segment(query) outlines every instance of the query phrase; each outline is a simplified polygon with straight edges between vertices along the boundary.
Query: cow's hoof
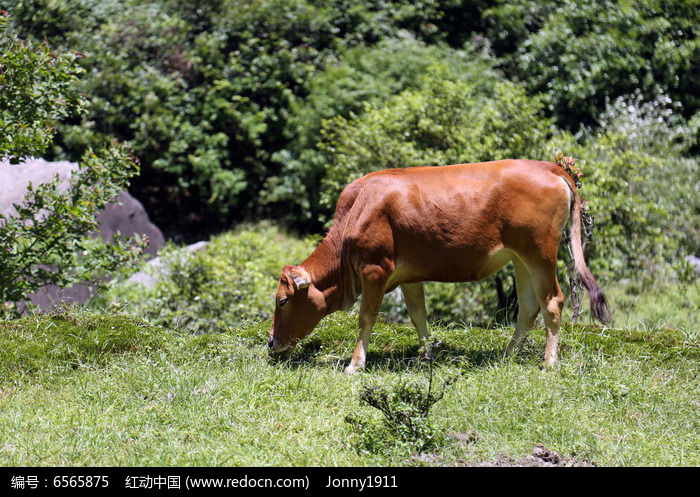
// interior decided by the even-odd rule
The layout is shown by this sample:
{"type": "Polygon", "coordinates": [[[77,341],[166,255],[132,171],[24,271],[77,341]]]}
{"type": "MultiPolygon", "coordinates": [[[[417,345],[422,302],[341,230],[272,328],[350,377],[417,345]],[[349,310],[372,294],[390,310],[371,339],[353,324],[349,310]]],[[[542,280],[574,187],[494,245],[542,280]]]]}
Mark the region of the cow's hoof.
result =
{"type": "Polygon", "coordinates": [[[360,372],[362,368],[361,367],[357,367],[351,364],[345,368],[344,372],[349,375],[354,375],[360,372]]]}
{"type": "Polygon", "coordinates": [[[557,360],[545,360],[541,368],[544,371],[552,371],[558,369],[559,364],[557,360]]]}

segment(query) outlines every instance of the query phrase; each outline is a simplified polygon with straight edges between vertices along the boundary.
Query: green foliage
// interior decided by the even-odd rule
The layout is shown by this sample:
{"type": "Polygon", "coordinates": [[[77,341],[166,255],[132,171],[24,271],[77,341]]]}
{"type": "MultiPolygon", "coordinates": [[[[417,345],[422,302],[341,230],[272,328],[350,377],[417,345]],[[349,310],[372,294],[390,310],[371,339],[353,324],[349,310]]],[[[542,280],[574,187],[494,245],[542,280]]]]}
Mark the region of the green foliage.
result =
{"type": "MultiPolygon", "coordinates": [[[[578,158],[584,172],[582,189],[597,224],[587,257],[622,324],[634,329],[596,331],[586,327],[565,328],[562,334],[562,367],[544,381],[539,370],[543,332],[534,331],[522,354],[507,362],[500,359],[511,329],[464,329],[454,322],[488,322],[495,314],[498,299],[493,285],[425,285],[430,319],[453,322],[449,330],[432,324],[430,331],[446,340],[436,359],[442,373],[470,371],[427,415],[424,372],[414,368],[417,345],[413,328],[378,322],[370,349],[367,374],[375,386],[364,391],[365,400],[385,407],[388,417],[346,423],[344,414],[356,408],[356,381],[342,374],[342,361],[355,345],[357,315],[340,313],[327,317],[286,363],[267,362],[265,344],[280,266],[302,261],[315,243],[295,240],[266,225],[213,238],[205,250],[191,255],[169,248],[149,270],[160,281],[150,288],[117,281],[100,301],[172,328],[196,332],[223,330],[236,333],[176,334],[120,316],[78,316],[76,311],[2,322],[0,382],[13,394],[0,398],[0,458],[11,465],[380,465],[477,463],[528,452],[536,442],[605,465],[697,465],[696,387],[698,282],[683,256],[698,253],[700,234],[697,91],[699,10],[695,0],[608,2],[505,0],[386,0],[216,0],[207,2],[116,0],[6,0],[0,19],[0,156],[86,157],[65,199],[49,187],[33,187],[25,222],[0,219],[0,283],[5,299],[18,298],[41,280],[67,284],[135,254],[124,244],[109,256],[100,242],[84,237],[92,222],[89,214],[136,170],[123,146],[103,147],[107,138],[131,142],[143,168],[131,187],[168,234],[207,234],[228,228],[235,221],[272,218],[304,231],[317,231],[330,220],[338,193],[349,180],[374,169],[519,157],[551,160],[553,147],[578,158]],[[447,431],[478,432],[478,442],[467,446],[442,442],[447,431]],[[418,462],[408,455],[422,449],[433,451],[418,462]],[[57,214],[41,217],[37,210],[48,205],[57,214]],[[346,442],[359,435],[365,452],[346,442]]],[[[401,296],[393,294],[382,308],[388,318],[406,317],[401,296]]]]}
{"type": "Polygon", "coordinates": [[[270,225],[260,225],[254,228],[246,228],[212,238],[205,248],[193,253],[172,246],[162,252],[157,265],[149,264],[147,268],[158,281],[151,287],[127,281],[115,281],[109,291],[98,300],[103,305],[113,305],[155,324],[196,332],[229,329],[241,320],[253,318],[257,319],[270,317],[274,307],[274,296],[282,266],[287,263],[300,263],[312,250],[313,242],[294,240],[270,225]]]}
{"type": "MultiPolygon", "coordinates": [[[[22,205],[15,205],[16,215],[0,215],[0,302],[14,304],[13,308],[3,307],[2,312],[19,312],[18,303],[43,286],[51,283],[62,287],[86,280],[98,281],[107,273],[133,260],[140,254],[143,243],[131,246],[117,236],[112,244],[107,245],[91,238],[98,226],[95,215],[128,184],[128,179],[138,173],[138,168],[125,146],[114,144],[101,151],[100,157],[87,151],[78,171],[73,174],[67,189],[59,189],[59,178],[41,185],[29,185],[22,205]]],[[[27,156],[35,156],[43,153],[51,142],[56,122],[81,108],[82,101],[75,89],[74,84],[80,71],[75,62],[75,57],[53,57],[46,45],[25,44],[11,34],[0,38],[0,129],[0,158],[9,157],[13,163],[27,156]]],[[[5,30],[7,20],[3,13],[0,17],[0,30],[5,30]]]]}
{"type": "Polygon", "coordinates": [[[309,94],[311,77],[322,67],[327,55],[344,48],[394,35],[403,28],[419,29],[425,19],[441,15],[435,0],[383,2],[376,7],[357,0],[322,2],[310,0],[258,0],[254,1],[222,0],[194,8],[190,3],[174,0],[155,3],[140,0],[99,2],[99,6],[80,0],[68,0],[60,5],[46,0],[14,0],[6,7],[16,13],[19,29],[83,53],[81,64],[87,69],[82,91],[90,96],[85,117],[61,127],[58,155],[79,156],[86,147],[93,146],[107,135],[131,142],[144,170],[131,189],[140,197],[154,200],[148,210],[158,222],[194,232],[202,229],[201,218],[207,216],[209,233],[237,221],[269,215],[280,205],[278,185],[286,180],[273,156],[289,142],[287,123],[294,105],[309,94]]]}
{"type": "Polygon", "coordinates": [[[363,113],[355,118],[337,117],[324,123],[322,147],[332,158],[322,183],[321,204],[331,213],[339,194],[347,183],[369,172],[388,168],[451,164],[483,161],[501,158],[530,158],[548,137],[549,121],[541,115],[541,106],[537,99],[528,98],[523,89],[505,81],[493,81],[471,82],[451,79],[449,71],[443,66],[433,66],[426,74],[420,90],[407,90],[380,104],[367,104],[363,113]]]}
{"type": "Polygon", "coordinates": [[[20,40],[11,27],[7,27],[8,15],[2,11],[0,18],[0,159],[8,157],[15,164],[21,157],[41,155],[47,148],[54,137],[57,122],[80,109],[83,102],[75,88],[75,83],[83,71],[78,65],[76,55],[72,54],[52,55],[47,44],[20,40]]]}
{"type": "Polygon", "coordinates": [[[692,122],[687,124],[677,117],[667,97],[660,96],[652,102],[645,102],[638,95],[630,98],[620,98],[602,115],[605,125],[597,132],[584,135],[580,143],[566,133],[552,139],[557,148],[582,159],[583,172],[581,193],[588,202],[595,222],[593,237],[588,258],[593,272],[604,280],[625,278],[633,274],[653,279],[669,265],[697,250],[699,245],[700,203],[697,193],[699,187],[700,161],[695,157],[687,155],[688,149],[696,143],[698,127],[692,122]]]}
{"type": "Polygon", "coordinates": [[[385,452],[397,445],[405,446],[409,453],[416,451],[420,453],[436,449],[445,440],[443,435],[438,432],[433,422],[429,419],[430,409],[444,397],[446,388],[457,380],[457,376],[450,377],[437,389],[433,384],[433,362],[431,358],[428,365],[428,378],[424,381],[417,381],[413,378],[401,378],[389,388],[380,385],[364,386],[359,396],[360,401],[380,411],[383,416],[382,423],[378,424],[372,420],[367,421],[355,416],[347,416],[345,420],[359,430],[358,449],[378,453],[385,452]]]}
{"type": "Polygon", "coordinates": [[[429,45],[410,37],[385,39],[372,46],[360,45],[325,58],[322,70],[314,74],[310,82],[310,93],[303,99],[298,99],[293,103],[286,133],[291,141],[271,158],[279,163],[280,173],[267,181],[261,197],[265,202],[278,207],[275,214],[277,218],[292,225],[309,224],[314,228],[320,216],[329,216],[329,205],[319,203],[321,184],[327,172],[328,164],[334,161],[334,151],[321,147],[323,122],[337,116],[350,119],[361,115],[369,105],[380,106],[399,93],[409,89],[420,93],[427,72],[439,60],[445,77],[452,81],[468,81],[488,92],[499,77],[491,68],[492,63],[487,54],[468,49],[456,50],[440,45],[429,45]]]}
{"type": "Polygon", "coordinates": [[[32,38],[50,43],[54,47],[58,45],[73,33],[85,29],[93,23],[100,19],[98,5],[85,0],[6,0],[3,4],[3,8],[8,10],[12,17],[20,36],[25,39],[32,38]]]}
{"type": "MultiPolygon", "coordinates": [[[[272,218],[303,232],[318,232],[329,223],[339,191],[350,180],[373,169],[521,157],[551,160],[554,146],[585,165],[582,191],[597,222],[588,256],[595,274],[603,280],[667,272],[670,263],[683,278],[682,256],[698,251],[697,141],[698,119],[694,74],[698,72],[698,10],[694,1],[605,2],[508,0],[483,1],[441,0],[365,2],[358,0],[218,0],[201,5],[181,1],[8,0],[12,26],[34,51],[34,60],[47,57],[45,44],[30,41],[47,39],[57,54],[55,64],[70,67],[74,77],[85,71],[78,87],[56,86],[57,91],[83,91],[87,113],[55,125],[33,120],[27,136],[52,135],[51,125],[59,129],[53,155],[76,159],[87,149],[100,149],[107,135],[130,141],[143,166],[130,187],[167,235],[191,241],[229,228],[235,222],[272,218]],[[561,133],[554,124],[579,134],[561,133]]],[[[432,319],[488,321],[498,303],[490,283],[475,285],[436,285],[427,292],[432,319]]],[[[384,308],[390,317],[405,313],[390,301],[384,308]]],[[[66,99],[53,98],[57,118],[66,99]]]]}
{"type": "Polygon", "coordinates": [[[654,333],[669,329],[681,330],[685,336],[684,341],[697,342],[700,337],[700,315],[697,311],[697,304],[700,300],[700,281],[696,275],[685,273],[689,280],[683,280],[682,277],[668,278],[657,277],[652,285],[643,278],[626,278],[623,282],[607,286],[606,294],[615,307],[615,326],[622,328],[636,328],[654,333]]]}
{"type": "Polygon", "coordinates": [[[700,108],[694,75],[700,71],[700,32],[700,10],[695,0],[619,2],[569,0],[562,2],[544,2],[528,0],[504,0],[483,11],[487,37],[493,41],[497,55],[512,54],[512,62],[507,70],[526,84],[531,93],[543,92],[548,109],[560,124],[576,131],[581,124],[593,125],[609,100],[639,91],[650,101],[661,92],[682,103],[684,116],[690,117],[700,108]]]}
{"type": "MultiPolygon", "coordinates": [[[[504,0],[471,2],[456,0],[389,1],[369,3],[357,0],[254,0],[219,0],[196,6],[181,0],[166,0],[156,3],[141,0],[92,2],[85,0],[8,0],[7,6],[22,37],[50,41],[58,52],[82,51],[83,92],[89,96],[86,116],[61,125],[55,154],[78,158],[88,146],[96,149],[107,135],[130,141],[144,168],[131,187],[165,231],[217,232],[236,221],[273,217],[304,231],[319,230],[333,202],[321,193],[328,162],[338,162],[332,150],[318,146],[321,121],[378,111],[393,96],[411,89],[415,96],[423,93],[423,77],[435,63],[449,69],[448,81],[481,86],[484,80],[511,85],[490,69],[496,66],[527,92],[525,104],[553,116],[558,124],[572,130],[597,125],[608,101],[637,92],[649,103],[660,91],[682,106],[675,111],[688,119],[698,110],[693,75],[698,72],[698,9],[693,1],[624,3],[567,1],[504,0]]],[[[522,147],[489,150],[489,136],[477,155],[520,152],[522,147]]],[[[507,110],[503,119],[513,127],[526,125],[511,116],[519,109],[502,109],[495,103],[495,111],[507,110]]],[[[473,104],[470,90],[458,108],[480,109],[481,100],[473,104]]],[[[512,129],[490,130],[508,137],[512,129]]],[[[511,97],[493,93],[494,102],[511,97]]],[[[445,132],[462,131],[442,123],[445,132]]],[[[523,127],[514,131],[526,136],[531,132],[523,127]]],[[[403,150],[413,160],[418,151],[403,150]]],[[[488,131],[475,127],[471,136],[488,131]]]]}
{"type": "Polygon", "coordinates": [[[138,238],[134,245],[117,234],[109,245],[91,236],[98,228],[96,213],[105,208],[108,202],[116,198],[120,190],[126,186],[129,177],[135,174],[138,169],[125,148],[116,144],[100,152],[100,156],[90,153],[86,154],[78,170],[72,174],[70,183],[66,189],[59,188],[60,181],[57,175],[52,181],[35,186],[30,185],[22,205],[16,205],[16,215],[0,216],[0,302],[13,302],[15,311],[19,310],[18,303],[43,286],[53,284],[62,287],[85,281],[99,282],[103,276],[134,260],[141,254],[145,241],[138,238]]]}

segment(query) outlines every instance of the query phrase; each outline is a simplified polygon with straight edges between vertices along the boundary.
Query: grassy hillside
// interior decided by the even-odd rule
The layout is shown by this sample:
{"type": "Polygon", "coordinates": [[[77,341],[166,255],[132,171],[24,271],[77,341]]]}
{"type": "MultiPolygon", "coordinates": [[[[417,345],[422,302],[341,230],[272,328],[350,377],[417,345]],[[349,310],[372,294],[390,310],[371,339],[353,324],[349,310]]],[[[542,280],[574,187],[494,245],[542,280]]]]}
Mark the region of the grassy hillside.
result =
{"type": "Polygon", "coordinates": [[[433,327],[432,334],[441,341],[436,350],[434,368],[437,384],[456,374],[457,381],[445,389],[445,397],[429,412],[438,445],[421,455],[411,443],[370,443],[381,414],[358,399],[363,387],[426,381],[427,365],[417,360],[417,337],[409,326],[381,323],[377,326],[365,373],[351,377],[342,372],[354,346],[356,316],[341,313],[330,316],[289,360],[275,363],[268,359],[265,344],[270,321],[252,321],[215,333],[195,335],[144,324],[130,317],[73,310],[0,323],[0,465],[207,465],[457,465],[490,464],[521,460],[537,443],[559,453],[568,463],[604,465],[700,465],[698,433],[698,332],[674,329],[599,329],[586,326],[564,326],[560,369],[553,372],[540,371],[544,332],[535,330],[522,353],[511,361],[500,358],[511,333],[511,328],[484,329],[461,326],[433,327]],[[350,415],[369,430],[363,433],[345,419],[350,415]]]}
{"type": "MultiPolygon", "coordinates": [[[[206,248],[191,255],[169,243],[156,264],[141,267],[156,282],[149,287],[120,275],[87,307],[10,320],[8,303],[24,298],[35,281],[69,282],[46,274],[46,265],[65,269],[77,282],[119,261],[79,239],[99,203],[39,194],[16,222],[0,222],[0,287],[5,293],[0,310],[0,465],[198,465],[510,465],[535,459],[567,465],[699,465],[698,394],[700,278],[684,257],[700,254],[699,103],[697,97],[698,11],[693,2],[569,2],[425,0],[419,1],[218,0],[205,7],[182,1],[8,0],[0,12],[0,87],[15,89],[0,93],[0,155],[77,160],[122,181],[125,168],[112,165],[138,158],[140,173],[128,187],[173,242],[209,239],[206,248]],[[614,321],[611,328],[564,325],[559,369],[542,372],[543,331],[535,331],[520,356],[502,359],[512,328],[493,324],[514,282],[507,268],[488,281],[467,285],[425,285],[432,334],[437,340],[434,362],[418,361],[417,340],[396,293],[384,301],[365,372],[352,378],[342,373],[355,344],[357,316],[352,313],[329,316],[287,361],[271,362],[265,347],[281,265],[305,260],[330,219],[340,190],[353,179],[374,169],[523,157],[551,160],[554,148],[578,158],[584,174],[581,192],[596,223],[586,260],[610,300],[614,321]],[[92,158],[106,143],[115,143],[113,159],[92,158]],[[47,216],[48,225],[30,221],[46,209],[66,216],[47,216]],[[284,227],[314,236],[302,240],[286,234],[284,227]]],[[[565,249],[557,271],[568,299],[565,249]]],[[[105,181],[90,180],[83,187],[108,193],[105,181]]],[[[125,260],[137,252],[114,246],[125,260]]],[[[568,300],[563,322],[572,316],[568,300]]]]}

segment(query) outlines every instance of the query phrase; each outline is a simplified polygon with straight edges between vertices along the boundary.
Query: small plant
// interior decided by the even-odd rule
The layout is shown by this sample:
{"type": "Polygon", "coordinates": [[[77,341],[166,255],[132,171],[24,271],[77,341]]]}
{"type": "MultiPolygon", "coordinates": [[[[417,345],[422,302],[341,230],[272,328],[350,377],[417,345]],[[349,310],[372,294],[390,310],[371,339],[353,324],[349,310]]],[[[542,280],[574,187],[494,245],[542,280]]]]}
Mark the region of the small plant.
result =
{"type": "Polygon", "coordinates": [[[359,446],[372,452],[383,452],[397,445],[402,445],[413,451],[424,452],[434,449],[439,446],[443,438],[429,418],[431,408],[443,398],[447,387],[455,382],[459,376],[450,376],[436,389],[434,385],[433,359],[428,359],[428,382],[404,378],[395,383],[389,388],[377,385],[363,387],[359,396],[360,401],[380,411],[384,415],[380,423],[375,420],[367,421],[348,416],[345,421],[357,427],[361,436],[359,446]]]}
{"type": "Polygon", "coordinates": [[[690,261],[688,257],[682,258],[673,264],[672,263],[672,268],[678,281],[684,284],[691,284],[698,278],[698,274],[694,265],[690,261]]]}

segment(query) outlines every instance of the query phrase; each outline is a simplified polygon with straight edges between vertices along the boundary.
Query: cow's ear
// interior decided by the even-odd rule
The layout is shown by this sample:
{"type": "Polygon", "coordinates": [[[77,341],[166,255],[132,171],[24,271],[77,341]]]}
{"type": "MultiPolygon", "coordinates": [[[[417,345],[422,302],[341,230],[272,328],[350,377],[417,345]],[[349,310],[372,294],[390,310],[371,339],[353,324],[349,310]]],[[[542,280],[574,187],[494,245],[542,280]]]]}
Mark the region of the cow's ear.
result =
{"type": "Polygon", "coordinates": [[[310,277],[308,273],[304,268],[299,266],[294,268],[290,273],[296,290],[299,290],[307,288],[310,286],[310,277]]]}

